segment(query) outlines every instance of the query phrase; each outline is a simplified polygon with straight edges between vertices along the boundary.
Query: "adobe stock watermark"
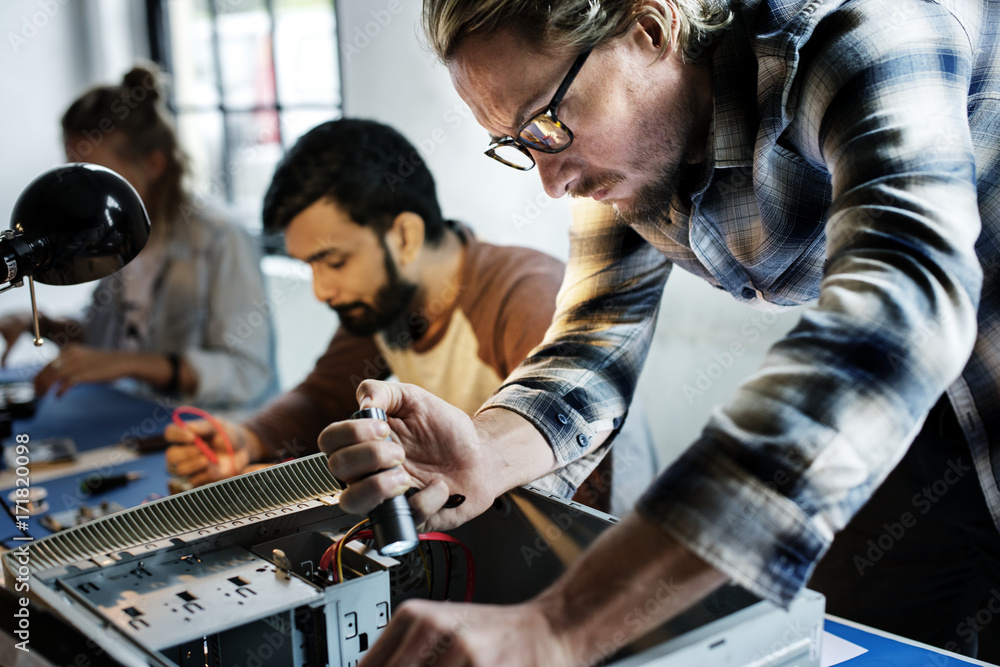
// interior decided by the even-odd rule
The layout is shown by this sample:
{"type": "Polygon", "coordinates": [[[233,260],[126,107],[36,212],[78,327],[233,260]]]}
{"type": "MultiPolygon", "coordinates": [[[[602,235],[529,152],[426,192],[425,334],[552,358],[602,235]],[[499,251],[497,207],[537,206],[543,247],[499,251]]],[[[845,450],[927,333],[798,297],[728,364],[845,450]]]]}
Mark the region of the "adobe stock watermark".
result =
{"type": "Polygon", "coordinates": [[[91,490],[100,485],[101,481],[117,474],[116,466],[133,460],[129,453],[115,448],[109,455],[101,467],[90,471],[80,485],[72,487],[72,493],[63,490],[59,500],[63,511],[70,511],[79,512],[85,507],[86,503],[92,496],[91,490]]]}
{"type": "MultiPolygon", "coordinates": [[[[1000,616],[1000,590],[993,588],[990,592],[990,596],[976,613],[967,617],[956,626],[956,631],[968,647],[976,642],[978,634],[982,632],[1000,616]]],[[[961,648],[955,641],[947,643],[944,648],[950,651],[957,652],[961,648]]]]}
{"type": "Polygon", "coordinates": [[[671,577],[667,580],[659,579],[652,595],[645,600],[628,611],[623,618],[624,624],[630,629],[615,631],[609,641],[597,641],[594,645],[594,651],[588,659],[587,664],[597,664],[609,658],[645,631],[661,621],[661,615],[663,611],[681,592],[681,587],[676,585],[671,577]]]}
{"type": "Polygon", "coordinates": [[[280,132],[287,124],[287,120],[272,118],[269,122],[261,124],[255,135],[242,142],[234,149],[232,159],[220,169],[200,180],[207,182],[207,187],[196,192],[191,192],[189,199],[181,204],[179,211],[181,218],[187,225],[195,219],[214,202],[218,201],[229,186],[235,183],[235,179],[243,170],[243,166],[252,162],[257,155],[259,146],[263,144],[273,142],[280,132]]]}
{"type": "Polygon", "coordinates": [[[69,147],[69,157],[75,161],[85,161],[97,146],[101,144],[105,138],[116,130],[117,124],[126,120],[131,113],[151,95],[155,93],[157,85],[154,73],[148,73],[138,85],[132,87],[123,93],[109,105],[109,110],[113,113],[115,118],[105,116],[100,119],[95,128],[81,130],[81,139],[69,147]]]}
{"type": "Polygon", "coordinates": [[[588,477],[587,481],[596,482],[596,484],[581,485],[573,498],[595,508],[600,500],[600,495],[605,489],[610,491],[612,507],[616,504],[627,504],[633,489],[625,488],[626,484],[614,483],[615,478],[627,478],[626,473],[641,463],[646,465],[647,461],[641,459],[635,451],[631,451],[623,447],[617,451],[613,448],[606,456],[613,456],[612,467],[601,471],[593,481],[588,477]]]}
{"type": "Polygon", "coordinates": [[[118,442],[129,450],[137,451],[141,440],[152,436],[161,434],[167,425],[172,422],[173,406],[165,400],[156,396],[152,400],[157,404],[151,413],[122,433],[118,442]]]}
{"type": "Polygon", "coordinates": [[[542,218],[544,212],[552,205],[553,199],[544,192],[541,192],[533,197],[529,197],[526,204],[519,214],[516,212],[511,214],[511,221],[517,232],[521,232],[528,227],[532,226],[542,218]]]}
{"type": "Polygon", "coordinates": [[[246,667],[264,667],[264,665],[272,664],[271,660],[277,655],[284,655],[288,650],[281,651],[289,638],[285,633],[276,630],[261,634],[263,641],[254,649],[247,647],[245,650],[245,660],[241,663],[246,667]]]}
{"type": "Polygon", "coordinates": [[[237,316],[222,337],[229,351],[233,352],[252,338],[260,329],[273,321],[275,317],[276,307],[284,303],[286,296],[286,292],[276,287],[262,299],[254,300],[244,315],[237,316]]]}
{"type": "Polygon", "coordinates": [[[784,630],[779,638],[769,647],[756,653],[746,664],[751,665],[761,665],[772,664],[773,659],[781,650],[791,646],[806,638],[810,638],[810,657],[817,660],[819,656],[822,628],[822,623],[809,624],[796,617],[793,622],[785,621],[784,630]]]}
{"type": "MultiPolygon", "coordinates": [[[[793,450],[788,450],[783,453],[781,462],[774,470],[769,479],[763,482],[763,486],[767,493],[785,496],[783,489],[787,488],[799,479],[802,471],[808,467],[809,463],[800,452],[793,450]]],[[[725,519],[731,531],[735,533],[744,530],[747,525],[751,525],[758,521],[757,516],[767,508],[766,502],[751,502],[750,497],[745,497],[736,511],[727,511],[725,519]]],[[[755,500],[763,500],[767,496],[757,496],[755,500]]]]}
{"type": "MultiPolygon", "coordinates": [[[[453,609],[453,615],[457,621],[449,631],[442,632],[431,641],[420,648],[417,653],[421,665],[433,665],[441,658],[447,654],[456,641],[456,637],[464,633],[472,627],[469,618],[470,614],[468,605],[455,605],[453,609]]],[[[397,617],[401,614],[396,613],[397,617]]]]}
{"type": "MultiPolygon", "coordinates": [[[[128,281],[133,278],[121,270],[100,281],[92,295],[90,301],[84,309],[78,318],[69,319],[61,330],[45,332],[44,338],[50,341],[61,349],[67,345],[81,339],[86,328],[100,315],[109,309],[113,309],[118,301],[117,297],[122,294],[128,281]]],[[[47,363],[51,360],[47,352],[40,347],[33,347],[31,354],[38,363],[47,363]]],[[[28,381],[34,376],[35,370],[25,369],[25,373],[31,376],[23,378],[28,381]]]]}
{"type": "Polygon", "coordinates": [[[20,28],[18,32],[9,31],[7,35],[11,47],[15,54],[31,40],[39,34],[59,12],[62,7],[68,5],[71,0],[37,0],[38,10],[21,18],[20,28]]]}
{"type": "Polygon", "coordinates": [[[565,539],[566,533],[574,522],[572,516],[566,511],[549,514],[550,521],[545,523],[543,527],[536,528],[536,539],[532,545],[522,544],[520,550],[527,566],[530,567],[535,559],[541,558],[543,554],[552,549],[555,542],[565,539]]]}
{"type": "Polygon", "coordinates": [[[372,18],[361,26],[355,26],[352,34],[342,41],[342,53],[349,63],[381,35],[382,31],[389,26],[395,16],[402,12],[403,8],[401,0],[390,0],[383,9],[371,9],[369,13],[372,18]]]}
{"type": "Polygon", "coordinates": [[[867,541],[865,554],[854,554],[852,561],[859,576],[864,576],[866,570],[872,567],[877,563],[904,538],[908,530],[914,527],[918,521],[918,515],[927,515],[955,484],[973,470],[972,466],[964,464],[961,457],[948,462],[942,477],[912,496],[911,503],[918,514],[908,511],[901,513],[897,521],[883,523],[884,532],[875,538],[871,538],[867,541]]]}
{"type": "Polygon", "coordinates": [[[712,354],[713,360],[705,367],[698,370],[693,384],[685,383],[682,387],[683,394],[689,405],[694,404],[695,400],[702,397],[734,364],[737,359],[745,354],[747,349],[744,343],[754,343],[775,324],[778,318],[774,312],[764,312],[754,315],[740,327],[741,339],[732,341],[724,350],[712,354]]]}
{"type": "Polygon", "coordinates": [[[447,127],[437,126],[430,133],[415,144],[422,153],[423,157],[414,149],[407,155],[398,155],[396,168],[392,171],[388,170],[384,171],[383,178],[388,189],[392,192],[424,164],[424,159],[433,155],[439,147],[448,141],[451,132],[459,127],[472,116],[471,110],[463,103],[456,103],[444,110],[441,120],[447,127]]]}

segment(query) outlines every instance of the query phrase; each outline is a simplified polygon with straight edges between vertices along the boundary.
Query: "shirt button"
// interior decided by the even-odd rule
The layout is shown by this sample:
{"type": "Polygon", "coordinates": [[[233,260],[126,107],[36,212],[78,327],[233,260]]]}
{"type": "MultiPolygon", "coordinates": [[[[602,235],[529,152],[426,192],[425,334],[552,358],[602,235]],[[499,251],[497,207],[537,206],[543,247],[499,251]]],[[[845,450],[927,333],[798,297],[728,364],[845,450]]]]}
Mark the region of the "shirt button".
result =
{"type": "Polygon", "coordinates": [[[564,414],[559,413],[557,417],[558,421],[562,424],[565,425],[569,423],[569,418],[564,414]]]}
{"type": "Polygon", "coordinates": [[[744,299],[750,300],[756,298],[756,291],[752,288],[748,287],[744,287],[742,291],[742,295],[744,299]]]}
{"type": "Polygon", "coordinates": [[[577,436],[578,445],[582,447],[586,447],[589,443],[589,437],[582,433],[577,436]]]}

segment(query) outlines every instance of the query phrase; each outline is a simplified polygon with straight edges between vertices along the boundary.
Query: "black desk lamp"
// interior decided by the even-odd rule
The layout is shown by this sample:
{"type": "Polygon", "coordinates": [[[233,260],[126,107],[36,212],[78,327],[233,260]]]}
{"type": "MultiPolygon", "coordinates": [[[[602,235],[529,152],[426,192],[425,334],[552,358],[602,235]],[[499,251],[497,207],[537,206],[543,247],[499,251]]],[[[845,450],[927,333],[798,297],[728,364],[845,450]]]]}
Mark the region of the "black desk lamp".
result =
{"type": "MultiPolygon", "coordinates": [[[[30,183],[17,200],[13,210],[10,229],[0,232],[0,284],[9,283],[0,292],[22,286],[27,276],[30,290],[36,347],[41,343],[33,281],[54,285],[78,284],[104,277],[121,268],[135,257],[144,246],[149,236],[149,220],[140,197],[126,180],[111,170],[90,164],[70,164],[47,171],[30,183]]],[[[48,633],[73,633],[75,629],[35,608],[30,613],[43,624],[52,623],[48,633]]],[[[14,639],[6,630],[0,633],[0,654],[5,645],[12,652],[14,639]]],[[[4,588],[0,593],[0,608],[8,610],[14,600],[4,588]]],[[[98,659],[101,664],[118,665],[118,661],[105,656],[98,659]]],[[[9,417],[0,421],[0,431],[4,422],[9,436],[9,417]]],[[[1,498],[9,516],[14,516],[1,498]]],[[[42,658],[43,664],[51,664],[48,659],[42,658]]]]}
{"type": "Polygon", "coordinates": [[[149,219],[140,197],[126,180],[113,171],[96,165],[78,163],[58,167],[41,174],[22,192],[13,209],[10,229],[0,232],[0,283],[11,283],[0,289],[0,293],[23,285],[24,277],[28,278],[34,326],[35,346],[42,345],[33,281],[53,285],[72,285],[102,278],[120,269],[135,257],[144,246],[149,236],[149,219]]]}

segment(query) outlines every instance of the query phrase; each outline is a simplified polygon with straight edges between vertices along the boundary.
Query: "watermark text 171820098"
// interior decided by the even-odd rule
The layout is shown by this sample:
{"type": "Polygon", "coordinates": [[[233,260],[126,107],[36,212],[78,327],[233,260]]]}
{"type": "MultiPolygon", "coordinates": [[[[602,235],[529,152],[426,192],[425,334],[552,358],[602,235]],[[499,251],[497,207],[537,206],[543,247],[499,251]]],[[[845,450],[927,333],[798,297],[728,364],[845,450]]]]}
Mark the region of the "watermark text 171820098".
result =
{"type": "MultiPolygon", "coordinates": [[[[15,438],[15,488],[11,495],[14,522],[21,535],[11,538],[15,541],[31,541],[28,519],[31,513],[30,472],[30,460],[29,435],[19,433],[15,438]]],[[[13,550],[18,566],[14,581],[7,586],[20,595],[13,619],[14,634],[22,641],[15,643],[17,649],[28,652],[30,635],[30,612],[28,595],[30,591],[30,555],[26,544],[22,544],[13,550]]]]}

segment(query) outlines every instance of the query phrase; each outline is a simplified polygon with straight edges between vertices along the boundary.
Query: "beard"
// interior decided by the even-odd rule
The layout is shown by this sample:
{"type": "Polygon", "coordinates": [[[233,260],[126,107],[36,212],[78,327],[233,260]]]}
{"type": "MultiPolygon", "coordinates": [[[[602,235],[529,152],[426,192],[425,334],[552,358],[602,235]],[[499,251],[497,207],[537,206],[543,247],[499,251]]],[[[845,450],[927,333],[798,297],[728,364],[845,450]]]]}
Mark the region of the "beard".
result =
{"type": "MultiPolygon", "coordinates": [[[[687,100],[682,98],[664,119],[649,115],[642,116],[638,131],[633,135],[649,138],[637,145],[637,153],[630,164],[631,171],[640,173],[649,172],[652,166],[654,174],[650,181],[639,187],[629,201],[613,201],[619,222],[631,226],[640,223],[665,220],[669,217],[670,209],[682,175],[687,169],[697,122],[692,104],[687,100]]],[[[574,196],[583,196],[625,181],[627,177],[623,172],[605,171],[592,176],[581,178],[570,194],[574,196]]]]}
{"type": "Polygon", "coordinates": [[[629,225],[645,222],[666,220],[669,216],[671,206],[679,180],[678,176],[682,165],[681,161],[660,165],[656,178],[638,189],[630,205],[626,208],[619,207],[616,203],[615,208],[619,219],[629,225]]]}
{"type": "MultiPolygon", "coordinates": [[[[371,336],[379,332],[408,332],[410,328],[407,315],[410,306],[418,290],[416,284],[402,278],[384,240],[380,239],[384,255],[384,264],[387,276],[386,282],[377,291],[372,305],[361,302],[353,302],[333,308],[340,320],[340,324],[349,332],[357,336],[371,336]]],[[[389,340],[404,339],[399,336],[389,336],[389,340]]]]}

